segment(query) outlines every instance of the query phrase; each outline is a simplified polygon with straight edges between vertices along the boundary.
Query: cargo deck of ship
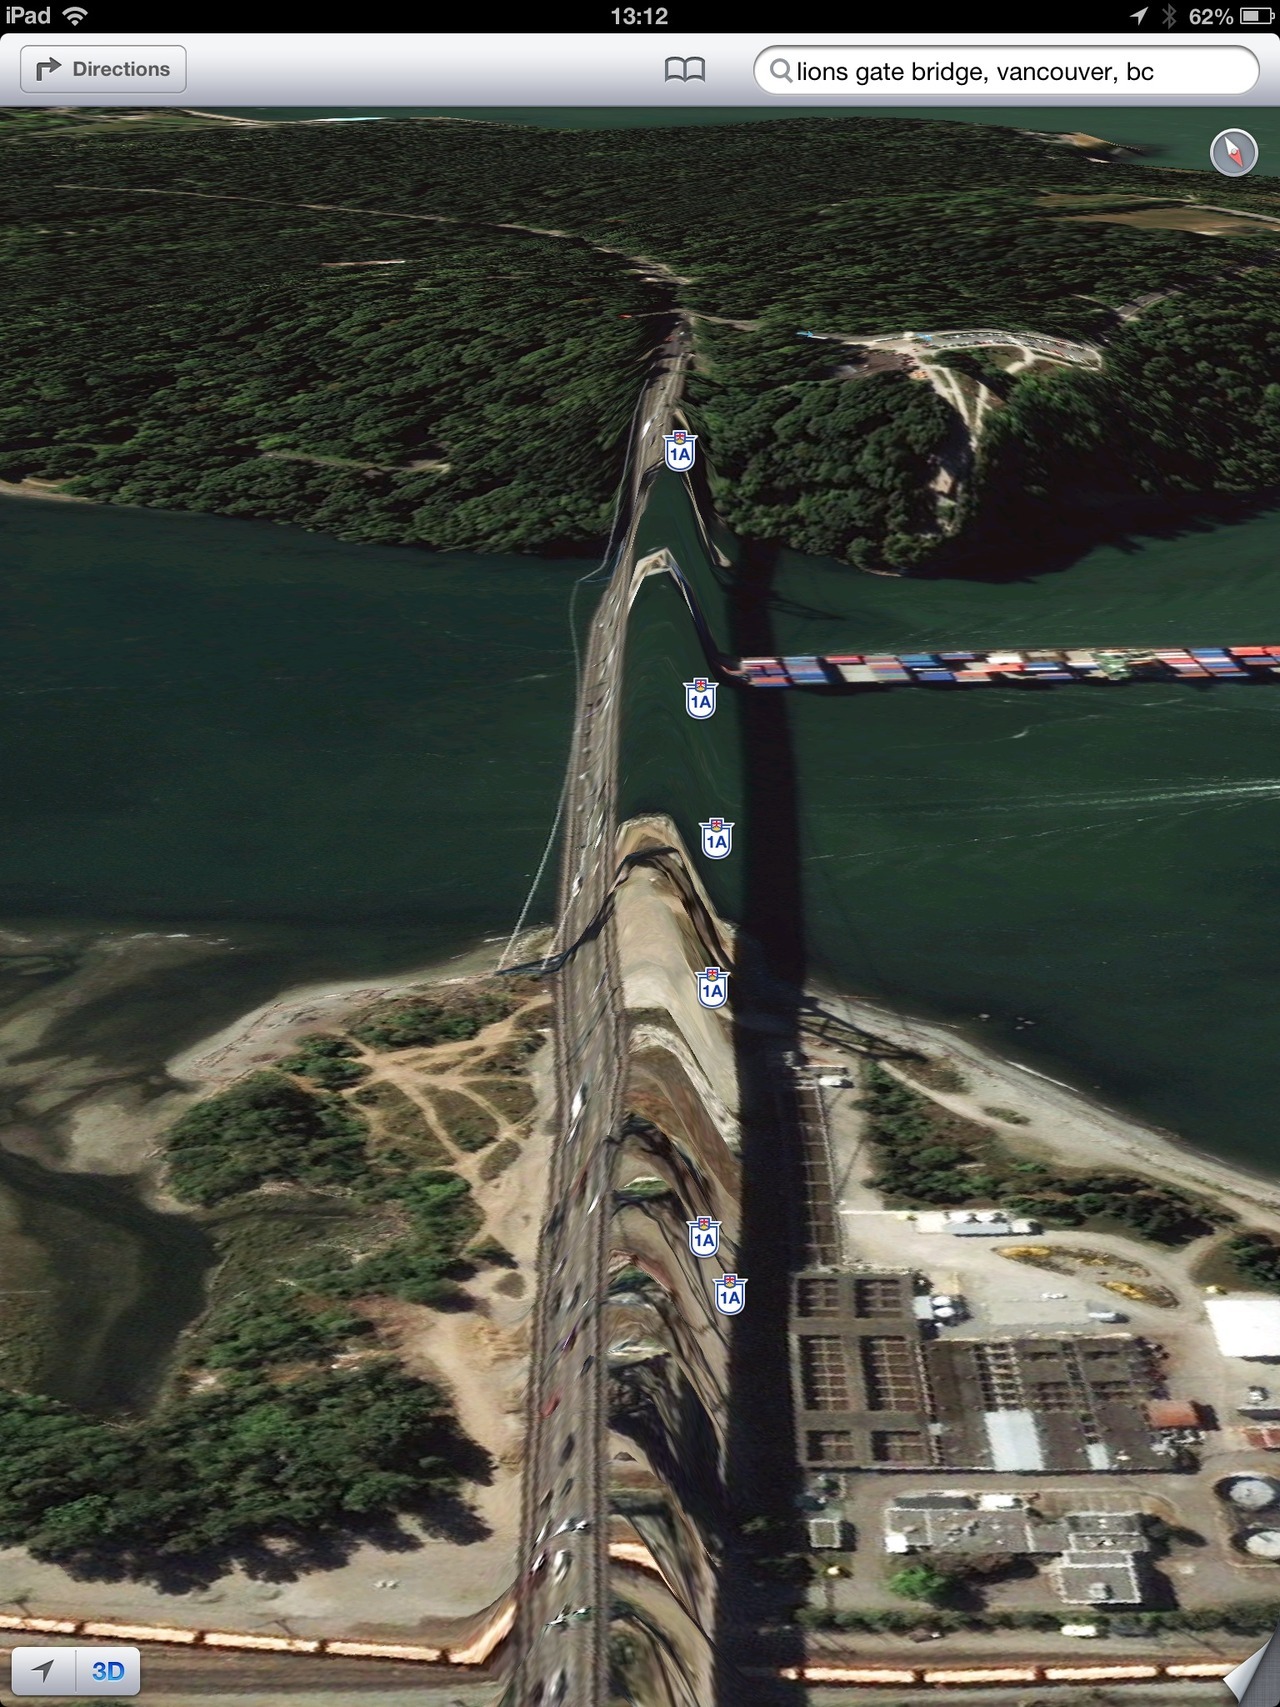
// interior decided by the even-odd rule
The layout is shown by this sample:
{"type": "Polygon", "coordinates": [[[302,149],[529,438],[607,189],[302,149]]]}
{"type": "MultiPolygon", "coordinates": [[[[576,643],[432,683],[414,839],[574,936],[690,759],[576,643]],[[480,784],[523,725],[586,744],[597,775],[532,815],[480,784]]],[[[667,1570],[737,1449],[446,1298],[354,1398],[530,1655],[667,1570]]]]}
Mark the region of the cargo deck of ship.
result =
{"type": "Polygon", "coordinates": [[[1167,681],[1280,681],[1280,646],[1238,645],[1201,647],[1108,647],[977,651],[953,650],[861,654],[847,653],[720,659],[719,667],[727,679],[752,688],[844,688],[873,689],[912,685],[949,689],[1004,683],[1024,687],[1045,687],[1082,682],[1167,681]]]}

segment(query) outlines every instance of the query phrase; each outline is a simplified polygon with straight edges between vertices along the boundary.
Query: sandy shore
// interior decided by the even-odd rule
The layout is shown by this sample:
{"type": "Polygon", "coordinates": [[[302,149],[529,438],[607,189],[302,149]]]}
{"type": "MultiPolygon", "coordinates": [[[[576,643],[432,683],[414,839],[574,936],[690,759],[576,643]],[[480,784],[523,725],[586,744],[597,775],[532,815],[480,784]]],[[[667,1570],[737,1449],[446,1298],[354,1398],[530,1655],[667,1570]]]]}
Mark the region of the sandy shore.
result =
{"type": "Polygon", "coordinates": [[[954,1061],[967,1084],[960,1094],[928,1090],[930,1098],[968,1118],[996,1128],[1009,1147],[1077,1168],[1095,1166],[1139,1172],[1221,1201],[1249,1224],[1280,1230],[1280,1181],[1220,1161],[1186,1146],[1174,1136],[1114,1111],[1059,1080],[988,1052],[945,1022],[921,1020],[826,988],[813,991],[823,1006],[893,1044],[954,1061]],[[1023,1117],[1026,1125],[991,1118],[990,1108],[1008,1109],[1023,1117]]]}
{"type": "Polygon", "coordinates": [[[0,481],[0,496],[22,497],[83,504],[93,504],[95,500],[60,490],[60,483],[29,479],[19,482],[0,481]]]}
{"type": "MultiPolygon", "coordinates": [[[[247,1073],[274,1061],[308,1031],[339,1025],[367,1004],[406,990],[468,979],[494,970],[501,945],[496,938],[432,966],[389,977],[292,988],[240,1017],[216,1033],[168,1060],[166,1069],[176,1081],[207,1096],[247,1073]]],[[[530,933],[518,946],[515,960],[531,958],[542,952],[550,934],[546,930],[530,933]]]]}

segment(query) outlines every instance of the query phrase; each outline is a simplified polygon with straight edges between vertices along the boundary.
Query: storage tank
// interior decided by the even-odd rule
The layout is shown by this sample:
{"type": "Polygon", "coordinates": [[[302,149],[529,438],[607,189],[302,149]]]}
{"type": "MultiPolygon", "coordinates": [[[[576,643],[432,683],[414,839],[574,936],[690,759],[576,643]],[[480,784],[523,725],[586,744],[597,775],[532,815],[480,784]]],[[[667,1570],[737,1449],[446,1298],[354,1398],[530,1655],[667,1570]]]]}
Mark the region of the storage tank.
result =
{"type": "Polygon", "coordinates": [[[1269,1560],[1280,1560],[1280,1530],[1274,1529],[1258,1530],[1249,1535],[1244,1542],[1244,1548],[1250,1555],[1269,1560]]]}
{"type": "Polygon", "coordinates": [[[1241,1509],[1255,1511],[1262,1510],[1275,1504],[1280,1494],[1280,1488],[1272,1479],[1254,1476],[1239,1476],[1228,1481],[1221,1490],[1228,1501],[1241,1509]]]}

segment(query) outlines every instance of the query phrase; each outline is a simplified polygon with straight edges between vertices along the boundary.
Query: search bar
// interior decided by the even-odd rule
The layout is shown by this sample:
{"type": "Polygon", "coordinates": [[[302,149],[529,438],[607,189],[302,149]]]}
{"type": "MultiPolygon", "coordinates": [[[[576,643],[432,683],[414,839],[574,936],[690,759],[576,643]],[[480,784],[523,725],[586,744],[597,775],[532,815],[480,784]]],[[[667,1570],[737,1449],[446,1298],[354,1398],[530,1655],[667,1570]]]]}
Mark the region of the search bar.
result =
{"type": "Polygon", "coordinates": [[[1253,53],[1243,46],[1207,43],[1194,46],[1059,46],[1040,44],[997,46],[773,46],[760,53],[754,63],[755,81],[768,94],[791,97],[888,94],[917,97],[938,93],[982,96],[1042,94],[1048,90],[1085,95],[1242,95],[1259,81],[1259,64],[1253,53]]]}

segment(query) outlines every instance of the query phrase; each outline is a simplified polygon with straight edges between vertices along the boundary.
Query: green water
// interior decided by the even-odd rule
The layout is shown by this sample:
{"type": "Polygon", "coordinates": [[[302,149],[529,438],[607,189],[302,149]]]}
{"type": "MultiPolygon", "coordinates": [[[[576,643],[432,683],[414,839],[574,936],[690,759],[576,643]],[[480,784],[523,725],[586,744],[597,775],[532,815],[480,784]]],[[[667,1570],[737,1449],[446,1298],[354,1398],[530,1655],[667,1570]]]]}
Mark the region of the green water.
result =
{"type": "MultiPolygon", "coordinates": [[[[303,977],[357,977],[424,963],[511,927],[538,863],[560,786],[572,701],[570,588],[587,566],[354,547],[266,523],[12,500],[2,507],[10,561],[0,626],[0,924],[39,931],[204,933],[221,943],[196,964],[159,969],[63,1018],[35,1051],[152,1075],[172,1051],[303,977]]],[[[803,817],[805,930],[813,968],[902,1010],[952,1018],[1019,1060],[1091,1089],[1215,1152],[1273,1170],[1271,1067],[1280,963],[1280,689],[1080,686],[1060,692],[787,696],[803,817]]],[[[796,556],[781,559],[773,606],[777,649],[1280,639],[1280,514],[1094,552],[1068,570],[1001,584],[876,579],[796,556]]],[[[106,1405],[134,1401],[156,1381],[173,1336],[196,1309],[208,1251],[169,1218],[139,1213],[126,1190],[52,1175],[22,1162],[0,1178],[58,1270],[71,1250],[94,1281],[63,1314],[66,1395],[106,1405]],[[137,1378],[111,1380],[128,1353],[137,1378]]],[[[629,649],[622,808],[671,811],[692,846],[700,819],[743,812],[736,702],[727,689],[711,724],[684,716],[682,686],[703,660],[675,586],[654,578],[640,591],[629,649]]],[[[721,632],[728,632],[723,582],[708,563],[679,482],[662,478],[641,527],[641,549],[671,544],[721,632]]],[[[740,909],[734,859],[703,869],[718,906],[740,909]]],[[[546,881],[531,917],[545,918],[552,898],[546,881]]]]}
{"type": "Polygon", "coordinates": [[[7,827],[0,845],[0,915],[305,924],[312,941],[332,931],[345,961],[355,930],[407,963],[513,921],[537,862],[561,779],[573,676],[566,612],[572,581],[588,567],[344,545],[296,529],[202,517],[13,500],[3,503],[7,566],[0,648],[0,791],[7,827]]]}
{"type": "MultiPolygon", "coordinates": [[[[573,658],[567,618],[572,585],[591,565],[445,556],[345,545],[283,526],[26,500],[0,500],[7,570],[0,605],[0,926],[63,942],[107,935],[126,956],[137,933],[190,933],[213,945],[190,964],[156,965],[60,1018],[9,1070],[36,1072],[64,1057],[83,1059],[86,1082],[117,1073],[147,1095],[168,1056],[292,983],[419,967],[512,927],[538,867],[561,785],[573,696],[573,658]]],[[[21,1158],[0,1158],[0,1194],[17,1203],[21,1228],[44,1249],[52,1275],[78,1277],[55,1298],[50,1390],[104,1408],[139,1401],[153,1388],[175,1334],[197,1312],[210,1248],[187,1219],[147,1211],[121,1182],[53,1173],[21,1158]]],[[[44,996],[77,966],[72,951],[45,977],[44,996]]],[[[546,918],[556,869],[553,860],[531,916],[546,918]]],[[[28,1105],[4,1113],[28,1126],[51,1125],[28,1105]]],[[[0,989],[0,1004],[28,995],[29,979],[0,989]]]]}
{"type": "Polygon", "coordinates": [[[955,121],[1056,133],[1082,132],[1145,150],[1144,164],[1207,171],[1209,144],[1219,130],[1243,123],[1259,142],[1259,175],[1280,174],[1280,108],[1250,106],[1244,102],[1234,107],[1111,108],[1107,107],[957,107],[825,105],[767,106],[741,108],[692,107],[677,111],[667,108],[333,108],[268,108],[224,109],[229,115],[277,121],[295,121],[329,118],[446,118],[567,129],[599,130],[670,126],[700,126],[818,116],[865,116],[898,119],[955,121]]]}
{"type": "MultiPolygon", "coordinates": [[[[812,967],[854,990],[907,1011],[955,1019],[995,1050],[1099,1094],[1215,1153],[1280,1172],[1272,1071],[1280,1011],[1280,687],[1079,686],[1060,691],[901,692],[847,697],[788,694],[803,819],[805,927],[812,967]]],[[[1068,571],[1005,585],[882,579],[783,554],[773,617],[779,651],[906,649],[992,644],[1280,641],[1280,512],[1232,526],[1093,552],[1068,571]]],[[[638,811],[666,801],[694,846],[698,820],[737,808],[731,707],[709,725],[684,718],[680,686],[697,654],[687,649],[668,667],[661,650],[680,625],[673,594],[653,582],[633,650],[641,737],[628,746],[626,805],[638,811]]],[[[718,902],[733,907],[732,861],[701,865],[718,902]]],[[[688,536],[677,554],[686,565],[696,548],[688,536]]],[[[667,487],[661,503],[679,508],[679,494],[667,487]]]]}

